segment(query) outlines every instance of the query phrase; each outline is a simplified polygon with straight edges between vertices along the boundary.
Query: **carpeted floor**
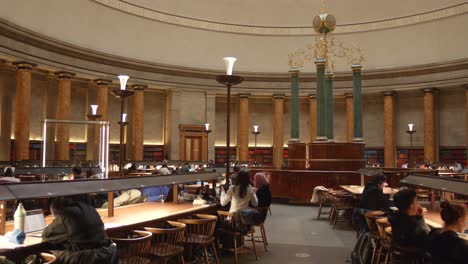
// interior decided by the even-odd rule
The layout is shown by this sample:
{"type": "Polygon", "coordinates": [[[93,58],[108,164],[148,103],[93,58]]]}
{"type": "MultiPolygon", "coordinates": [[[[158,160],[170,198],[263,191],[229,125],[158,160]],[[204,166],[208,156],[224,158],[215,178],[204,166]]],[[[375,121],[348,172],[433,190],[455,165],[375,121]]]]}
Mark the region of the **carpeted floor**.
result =
{"type": "MultiPolygon", "coordinates": [[[[356,240],[356,234],[347,223],[338,225],[336,229],[332,229],[325,217],[321,220],[316,219],[318,207],[283,205],[275,204],[271,207],[273,215],[268,215],[266,223],[266,227],[269,245],[267,253],[264,251],[263,244],[257,242],[257,249],[259,257],[259,261],[255,261],[255,256],[248,254],[239,256],[239,264],[248,263],[256,263],[261,264],[265,263],[318,264],[326,264],[345,263],[349,262],[351,252],[356,240]]],[[[234,257],[230,254],[221,256],[221,263],[234,263],[234,257]]],[[[252,244],[246,241],[247,246],[252,244]]],[[[257,231],[258,235],[261,233],[257,231]]]]}

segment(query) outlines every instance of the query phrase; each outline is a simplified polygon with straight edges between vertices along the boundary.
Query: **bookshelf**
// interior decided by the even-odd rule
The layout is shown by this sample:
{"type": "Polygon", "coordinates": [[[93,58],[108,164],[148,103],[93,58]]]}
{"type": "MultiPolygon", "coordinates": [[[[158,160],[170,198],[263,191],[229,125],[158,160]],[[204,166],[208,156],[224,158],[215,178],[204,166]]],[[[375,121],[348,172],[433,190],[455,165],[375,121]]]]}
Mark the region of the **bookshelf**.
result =
{"type": "Polygon", "coordinates": [[[288,148],[284,148],[283,151],[283,159],[288,159],[289,157],[289,152],[288,148]]]}
{"type": "MultiPolygon", "coordinates": [[[[227,151],[226,147],[215,147],[215,162],[216,166],[220,166],[224,165],[227,160],[227,151]]],[[[237,160],[236,155],[236,147],[230,147],[230,159],[231,161],[235,161],[237,160]]]]}
{"type": "Polygon", "coordinates": [[[439,161],[442,163],[453,164],[456,162],[466,165],[467,155],[467,151],[466,147],[445,147],[441,146],[439,150],[439,161]]]}
{"type": "Polygon", "coordinates": [[[143,153],[143,157],[144,161],[163,161],[164,157],[164,146],[162,145],[144,145],[143,153]]]}
{"type": "Polygon", "coordinates": [[[257,163],[263,166],[272,166],[273,164],[273,151],[272,147],[257,147],[256,152],[254,147],[250,147],[249,150],[249,162],[254,162],[254,159],[256,159],[257,163]]]}
{"type": "Polygon", "coordinates": [[[69,146],[69,159],[72,161],[83,161],[87,160],[87,152],[86,154],[87,147],[87,143],[70,143],[69,146]]]}
{"type": "Polygon", "coordinates": [[[383,165],[384,163],[384,149],[382,148],[365,148],[364,153],[364,159],[365,159],[367,163],[378,163],[383,165]]]}

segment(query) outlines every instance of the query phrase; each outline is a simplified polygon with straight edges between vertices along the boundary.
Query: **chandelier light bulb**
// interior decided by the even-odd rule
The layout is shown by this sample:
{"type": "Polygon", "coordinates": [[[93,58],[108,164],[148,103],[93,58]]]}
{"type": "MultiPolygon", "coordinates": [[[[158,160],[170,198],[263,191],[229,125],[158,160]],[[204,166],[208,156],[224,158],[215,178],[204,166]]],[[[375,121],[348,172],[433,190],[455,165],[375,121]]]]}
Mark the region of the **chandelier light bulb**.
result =
{"type": "Polygon", "coordinates": [[[224,60],[226,67],[226,74],[228,75],[232,75],[234,64],[235,63],[237,59],[234,57],[226,57],[222,59],[224,60]]]}
{"type": "Polygon", "coordinates": [[[126,87],[127,81],[129,78],[129,76],[125,75],[118,75],[118,77],[120,81],[120,89],[122,90],[126,90],[126,87]]]}
{"type": "Polygon", "coordinates": [[[97,113],[98,105],[91,105],[92,115],[97,115],[97,113]]]}

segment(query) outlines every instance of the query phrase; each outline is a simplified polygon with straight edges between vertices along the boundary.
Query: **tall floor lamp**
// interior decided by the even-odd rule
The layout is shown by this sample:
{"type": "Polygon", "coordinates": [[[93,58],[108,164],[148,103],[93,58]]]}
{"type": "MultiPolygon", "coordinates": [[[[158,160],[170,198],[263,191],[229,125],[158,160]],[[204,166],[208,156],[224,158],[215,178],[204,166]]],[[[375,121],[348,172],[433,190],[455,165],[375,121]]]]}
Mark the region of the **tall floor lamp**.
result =
{"type": "Polygon", "coordinates": [[[206,145],[207,149],[206,147],[207,157],[207,162],[209,162],[209,156],[208,154],[209,150],[208,152],[209,146],[209,142],[208,137],[210,132],[211,134],[212,130],[210,130],[210,125],[211,124],[207,123],[205,125],[205,131],[207,135],[206,137],[206,141],[207,141],[206,145]]]}
{"type": "Polygon", "coordinates": [[[114,95],[121,99],[121,111],[120,120],[118,123],[120,126],[120,147],[119,168],[120,176],[124,176],[123,170],[125,159],[125,146],[124,139],[125,131],[125,127],[128,123],[126,119],[126,115],[124,112],[126,98],[132,96],[134,93],[134,91],[128,90],[126,88],[127,81],[129,78],[129,76],[123,75],[119,75],[118,77],[120,81],[120,89],[113,90],[114,95]]]}
{"type": "Polygon", "coordinates": [[[232,75],[232,72],[234,64],[237,59],[233,57],[225,57],[223,59],[226,65],[226,75],[220,75],[216,76],[217,82],[226,86],[227,88],[227,107],[226,130],[226,146],[227,150],[226,169],[226,183],[229,184],[230,180],[230,134],[230,106],[231,86],[239,84],[245,79],[243,77],[236,75],[232,75]]]}
{"type": "Polygon", "coordinates": [[[254,130],[250,133],[254,134],[254,166],[257,165],[257,137],[261,132],[259,130],[259,126],[257,125],[255,125],[253,126],[254,130]]]}
{"type": "Polygon", "coordinates": [[[414,129],[413,131],[414,125],[415,124],[408,124],[408,130],[405,132],[409,134],[410,138],[410,149],[408,153],[408,161],[409,159],[408,166],[409,168],[413,168],[412,162],[413,156],[412,158],[413,146],[413,134],[417,132],[414,129]]]}

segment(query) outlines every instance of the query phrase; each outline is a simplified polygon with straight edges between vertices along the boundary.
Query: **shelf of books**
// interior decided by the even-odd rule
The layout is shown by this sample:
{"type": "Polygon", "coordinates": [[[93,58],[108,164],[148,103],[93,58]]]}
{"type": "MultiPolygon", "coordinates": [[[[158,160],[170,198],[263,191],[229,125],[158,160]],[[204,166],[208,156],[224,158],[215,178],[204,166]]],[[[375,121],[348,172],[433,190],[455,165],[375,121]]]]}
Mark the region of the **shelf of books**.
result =
{"type": "Polygon", "coordinates": [[[364,153],[364,159],[365,159],[367,163],[373,164],[378,163],[383,165],[384,163],[384,149],[382,148],[365,148],[364,153]]]}
{"type": "MultiPolygon", "coordinates": [[[[409,148],[398,148],[397,151],[397,167],[401,167],[403,164],[408,163],[409,154],[410,150],[409,148]]],[[[424,149],[422,148],[413,148],[411,151],[413,165],[418,164],[424,162],[424,149]]]]}
{"type": "Polygon", "coordinates": [[[87,144],[85,143],[70,143],[69,146],[69,156],[71,161],[83,161],[87,160],[86,156],[87,144]]]}
{"type": "Polygon", "coordinates": [[[468,165],[466,164],[467,156],[467,151],[466,147],[442,147],[441,145],[439,153],[439,160],[441,163],[454,164],[455,162],[459,163],[463,165],[468,165]]]}
{"type": "MultiPolygon", "coordinates": [[[[225,147],[215,147],[215,162],[216,166],[224,166],[224,165],[227,160],[227,148],[225,147]]],[[[232,161],[236,161],[236,147],[230,147],[230,160],[232,161]]]]}
{"type": "Polygon", "coordinates": [[[249,162],[253,162],[256,161],[258,165],[265,166],[272,166],[273,164],[273,151],[272,147],[257,147],[255,151],[255,148],[249,147],[249,162]]]}
{"type": "Polygon", "coordinates": [[[143,152],[144,151],[143,155],[144,161],[163,161],[164,157],[164,146],[162,145],[146,145],[145,144],[143,152]]]}

